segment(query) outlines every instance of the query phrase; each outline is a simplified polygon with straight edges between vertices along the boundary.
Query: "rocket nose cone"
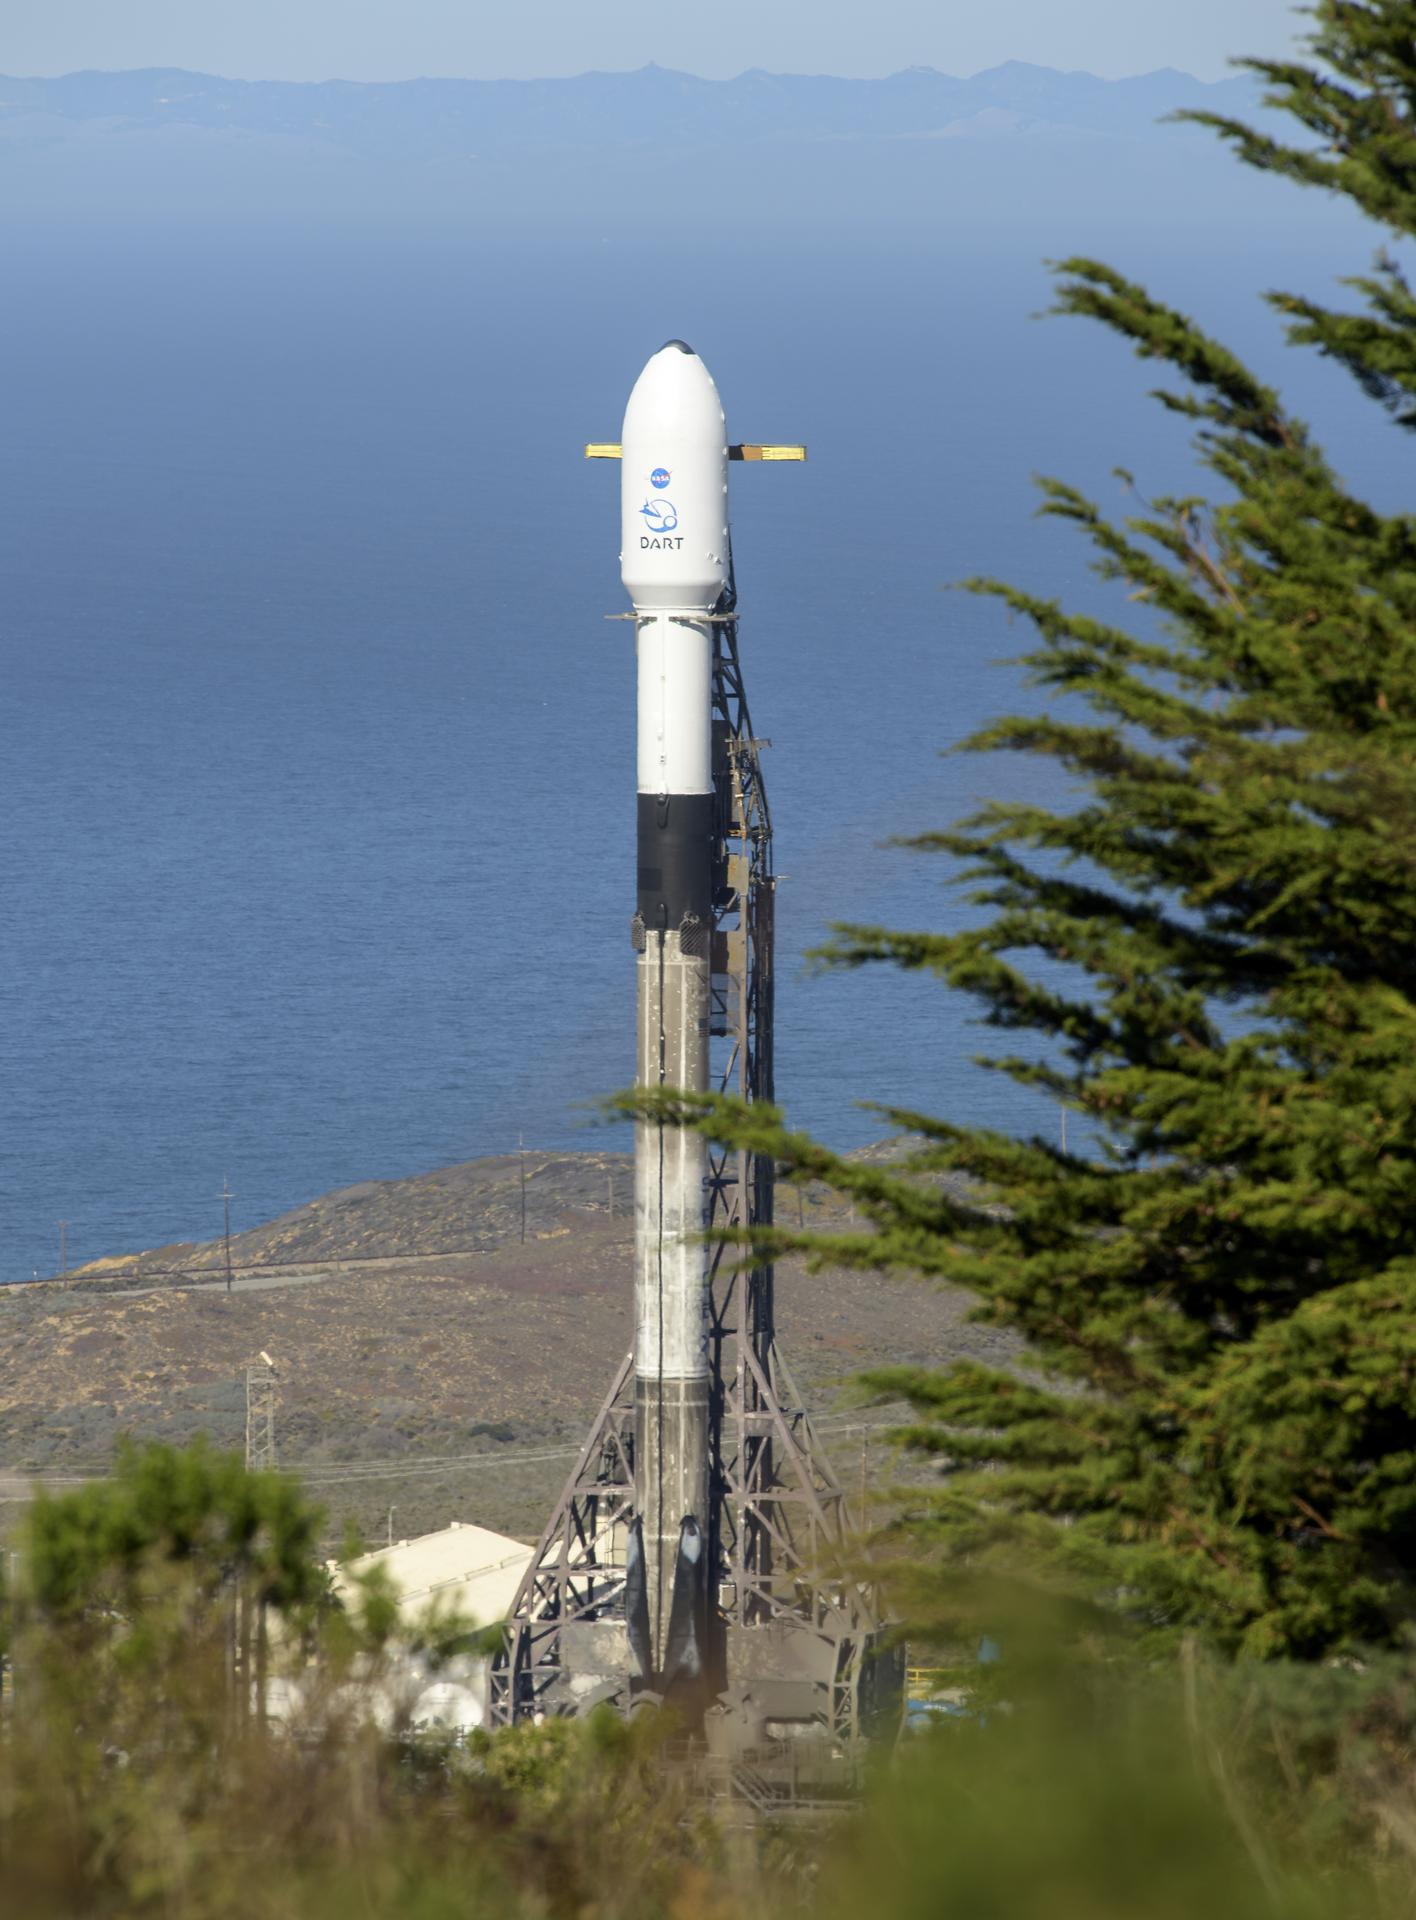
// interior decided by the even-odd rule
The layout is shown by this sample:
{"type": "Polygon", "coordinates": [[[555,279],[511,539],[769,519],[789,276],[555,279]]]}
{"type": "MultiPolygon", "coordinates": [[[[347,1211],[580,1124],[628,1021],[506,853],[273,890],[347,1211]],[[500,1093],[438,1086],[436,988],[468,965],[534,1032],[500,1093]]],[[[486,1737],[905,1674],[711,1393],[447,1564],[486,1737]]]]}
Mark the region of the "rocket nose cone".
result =
{"type": "MultiPolygon", "coordinates": [[[[682,341],[674,340],[657,350],[644,365],[630,395],[621,436],[622,445],[646,434],[652,439],[687,433],[695,440],[710,444],[724,440],[724,426],[721,402],[712,378],[700,357],[682,341]]],[[[672,467],[666,444],[660,446],[650,464],[672,467]]]]}

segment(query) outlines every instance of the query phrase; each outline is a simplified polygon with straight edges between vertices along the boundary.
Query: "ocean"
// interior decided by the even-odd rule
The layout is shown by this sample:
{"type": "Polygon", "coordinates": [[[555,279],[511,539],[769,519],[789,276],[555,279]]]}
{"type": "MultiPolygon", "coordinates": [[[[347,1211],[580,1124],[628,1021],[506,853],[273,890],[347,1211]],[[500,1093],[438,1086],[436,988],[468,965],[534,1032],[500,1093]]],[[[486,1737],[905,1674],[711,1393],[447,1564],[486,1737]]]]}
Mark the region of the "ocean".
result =
{"type": "MultiPolygon", "coordinates": [[[[938,230],[646,243],[623,234],[60,228],[7,234],[0,498],[5,823],[0,969],[0,1280],[57,1270],[61,1219],[70,1261],[220,1232],[225,1180],[239,1229],[337,1186],[515,1149],[626,1143],[595,1105],[632,1076],[633,647],[617,571],[617,469],[580,457],[586,439],[613,439],[638,366],[668,336],[690,339],[719,381],[733,438],[807,441],[808,464],[733,469],[743,662],[766,762],[781,873],[777,1083],[791,1119],[846,1147],[886,1131],[869,1099],[1053,1136],[1056,1111],[973,1061],[990,1043],[970,1004],[926,978],[814,972],[805,959],[835,920],[943,928],[968,914],[942,863],[888,843],[954,819],[992,792],[1061,799],[1046,766],[948,754],[974,727],[1031,699],[1012,664],[1028,633],[949,583],[986,573],[1117,612],[1075,535],[1033,516],[1032,473],[1060,473],[1124,512],[1118,464],[1149,494],[1195,487],[1184,427],[1144,397],[1156,375],[1094,327],[1034,319],[1067,234],[952,232],[938,230]]],[[[1286,280],[1319,291],[1371,249],[1192,228],[1181,246],[1144,230],[1117,231],[1110,257],[1190,305],[1295,393],[1384,505],[1401,497],[1404,449],[1330,369],[1283,349],[1254,289],[1286,280]]]]}

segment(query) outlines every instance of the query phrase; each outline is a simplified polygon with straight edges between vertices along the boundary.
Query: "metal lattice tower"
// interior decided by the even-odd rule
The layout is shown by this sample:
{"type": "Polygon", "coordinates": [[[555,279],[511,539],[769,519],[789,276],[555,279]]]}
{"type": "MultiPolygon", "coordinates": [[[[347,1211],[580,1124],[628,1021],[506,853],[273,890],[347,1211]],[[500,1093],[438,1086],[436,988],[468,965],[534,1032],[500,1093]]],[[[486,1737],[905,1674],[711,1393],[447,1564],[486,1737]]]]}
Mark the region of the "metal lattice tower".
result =
{"type": "Polygon", "coordinates": [[[278,1395],[278,1370],[268,1355],[262,1352],[257,1360],[248,1364],[245,1377],[246,1388],[245,1464],[248,1471],[275,1470],[277,1463],[275,1419],[278,1395]]]}

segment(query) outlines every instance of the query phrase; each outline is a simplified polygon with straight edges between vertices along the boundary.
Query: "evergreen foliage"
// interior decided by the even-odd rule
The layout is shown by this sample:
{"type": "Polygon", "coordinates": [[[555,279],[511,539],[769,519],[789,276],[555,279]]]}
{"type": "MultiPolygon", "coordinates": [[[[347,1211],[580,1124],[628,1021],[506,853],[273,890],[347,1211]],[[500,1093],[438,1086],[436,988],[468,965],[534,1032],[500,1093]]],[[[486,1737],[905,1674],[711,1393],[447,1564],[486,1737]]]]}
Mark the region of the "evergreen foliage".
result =
{"type": "Polygon", "coordinates": [[[59,1495],[39,1491],[27,1517],[22,1546],[28,1602],[40,1616],[57,1624],[85,1617],[119,1620],[139,1606],[152,1577],[164,1569],[189,1575],[194,1599],[203,1606],[233,1587],[249,1588],[257,1602],[287,1613],[309,1608],[327,1598],[328,1582],[317,1553],[322,1511],[306,1500],[294,1481],[273,1472],[249,1472],[236,1454],[217,1452],[200,1442],[183,1451],[156,1444],[121,1448],[111,1477],[59,1495]]]}
{"type": "MultiPolygon", "coordinates": [[[[871,1230],[843,1238],[772,1232],[771,1247],[964,1284],[984,1317],[1027,1337],[1043,1377],[967,1365],[873,1375],[873,1385],[913,1400],[909,1442],[948,1461],[937,1492],[909,1515],[910,1601],[928,1614],[923,1564],[977,1567],[1019,1545],[1159,1637],[1197,1629],[1231,1651],[1308,1657],[1404,1639],[1412,1611],[1416,1537],[1416,520],[1378,512],[1346,485],[1283,401],[1195,322],[1100,262],[1074,258],[1059,267],[1058,311],[1098,319],[1173,376],[1157,400],[1190,421],[1217,500],[1162,498],[1119,523],[1062,481],[1044,482],[1044,512],[1070,522],[1094,548],[1096,572],[1156,615],[1140,632],[990,579],[967,583],[1032,623],[1031,678],[1064,699],[1059,714],[1001,719],[966,747],[1042,756],[1083,796],[1072,811],[1001,802],[910,844],[958,859],[983,924],[952,935],[842,926],[831,954],[838,963],[927,971],[978,1001],[989,1026],[1030,1036],[1029,1048],[988,1062],[1020,1083],[1048,1090],[1074,1114],[1074,1150],[884,1108],[915,1144],[894,1168],[843,1160],[765,1112],[714,1099],[658,1103],[722,1139],[775,1154],[790,1177],[848,1192],[871,1230]]],[[[1250,62],[1313,141],[1287,146],[1231,121],[1214,122],[1247,163],[1341,194],[1404,240],[1416,233],[1416,7],[1411,0],[1323,0],[1313,10],[1312,65],[1250,62]]],[[[1279,293],[1294,342],[1337,357],[1402,427],[1416,420],[1416,308],[1395,260],[1381,260],[1354,315],[1279,293]]]]}

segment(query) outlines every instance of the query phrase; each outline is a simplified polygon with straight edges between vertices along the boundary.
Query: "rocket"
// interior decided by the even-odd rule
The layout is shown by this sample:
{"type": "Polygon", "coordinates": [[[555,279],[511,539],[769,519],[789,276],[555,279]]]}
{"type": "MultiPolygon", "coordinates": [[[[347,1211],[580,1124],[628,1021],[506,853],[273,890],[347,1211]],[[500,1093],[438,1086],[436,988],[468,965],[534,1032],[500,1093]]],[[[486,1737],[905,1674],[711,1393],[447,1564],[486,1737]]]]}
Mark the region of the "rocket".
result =
{"type": "MultiPolygon", "coordinates": [[[[675,339],[651,356],[630,393],[621,440],[622,578],[634,609],[637,662],[637,881],[633,936],[636,953],[636,1084],[704,1092],[708,1088],[715,830],[712,734],[713,618],[731,584],[725,417],[713,379],[693,349],[675,339]]],[[[661,1689],[698,1673],[702,1653],[693,1624],[706,1615],[706,1556],[701,1549],[710,1513],[710,1407],[707,1148],[697,1132],[640,1119],[635,1141],[635,1552],[643,1567],[629,1624],[642,1677],[661,1689]]]]}
{"type": "MultiPolygon", "coordinates": [[[[489,1679],[488,1716],[494,1725],[671,1698],[691,1731],[759,1752],[764,1737],[793,1754],[784,1776],[796,1781],[795,1734],[823,1739],[850,1772],[860,1739],[897,1712],[902,1667],[871,1592],[847,1572],[820,1572],[821,1558],[845,1560],[846,1495],[820,1449],[775,1342],[771,1260],[715,1269],[707,1229],[749,1230],[772,1222],[772,1160],[746,1152],[711,1159],[700,1134],[649,1117],[635,1121],[634,1338],[522,1578],[489,1679]],[[763,1679],[771,1678],[773,1721],[764,1721],[763,1679]]],[[[607,616],[634,623],[637,664],[637,876],[632,926],[636,974],[636,1080],[641,1089],[728,1090],[746,1102],[773,1100],[773,888],[771,819],[741,671],[728,509],[729,462],[805,460],[803,445],[729,445],[718,391],[702,360],[679,339],[652,355],[632,389],[619,442],[586,445],[587,458],[621,461],[621,574],[634,611],[607,616]]]]}

